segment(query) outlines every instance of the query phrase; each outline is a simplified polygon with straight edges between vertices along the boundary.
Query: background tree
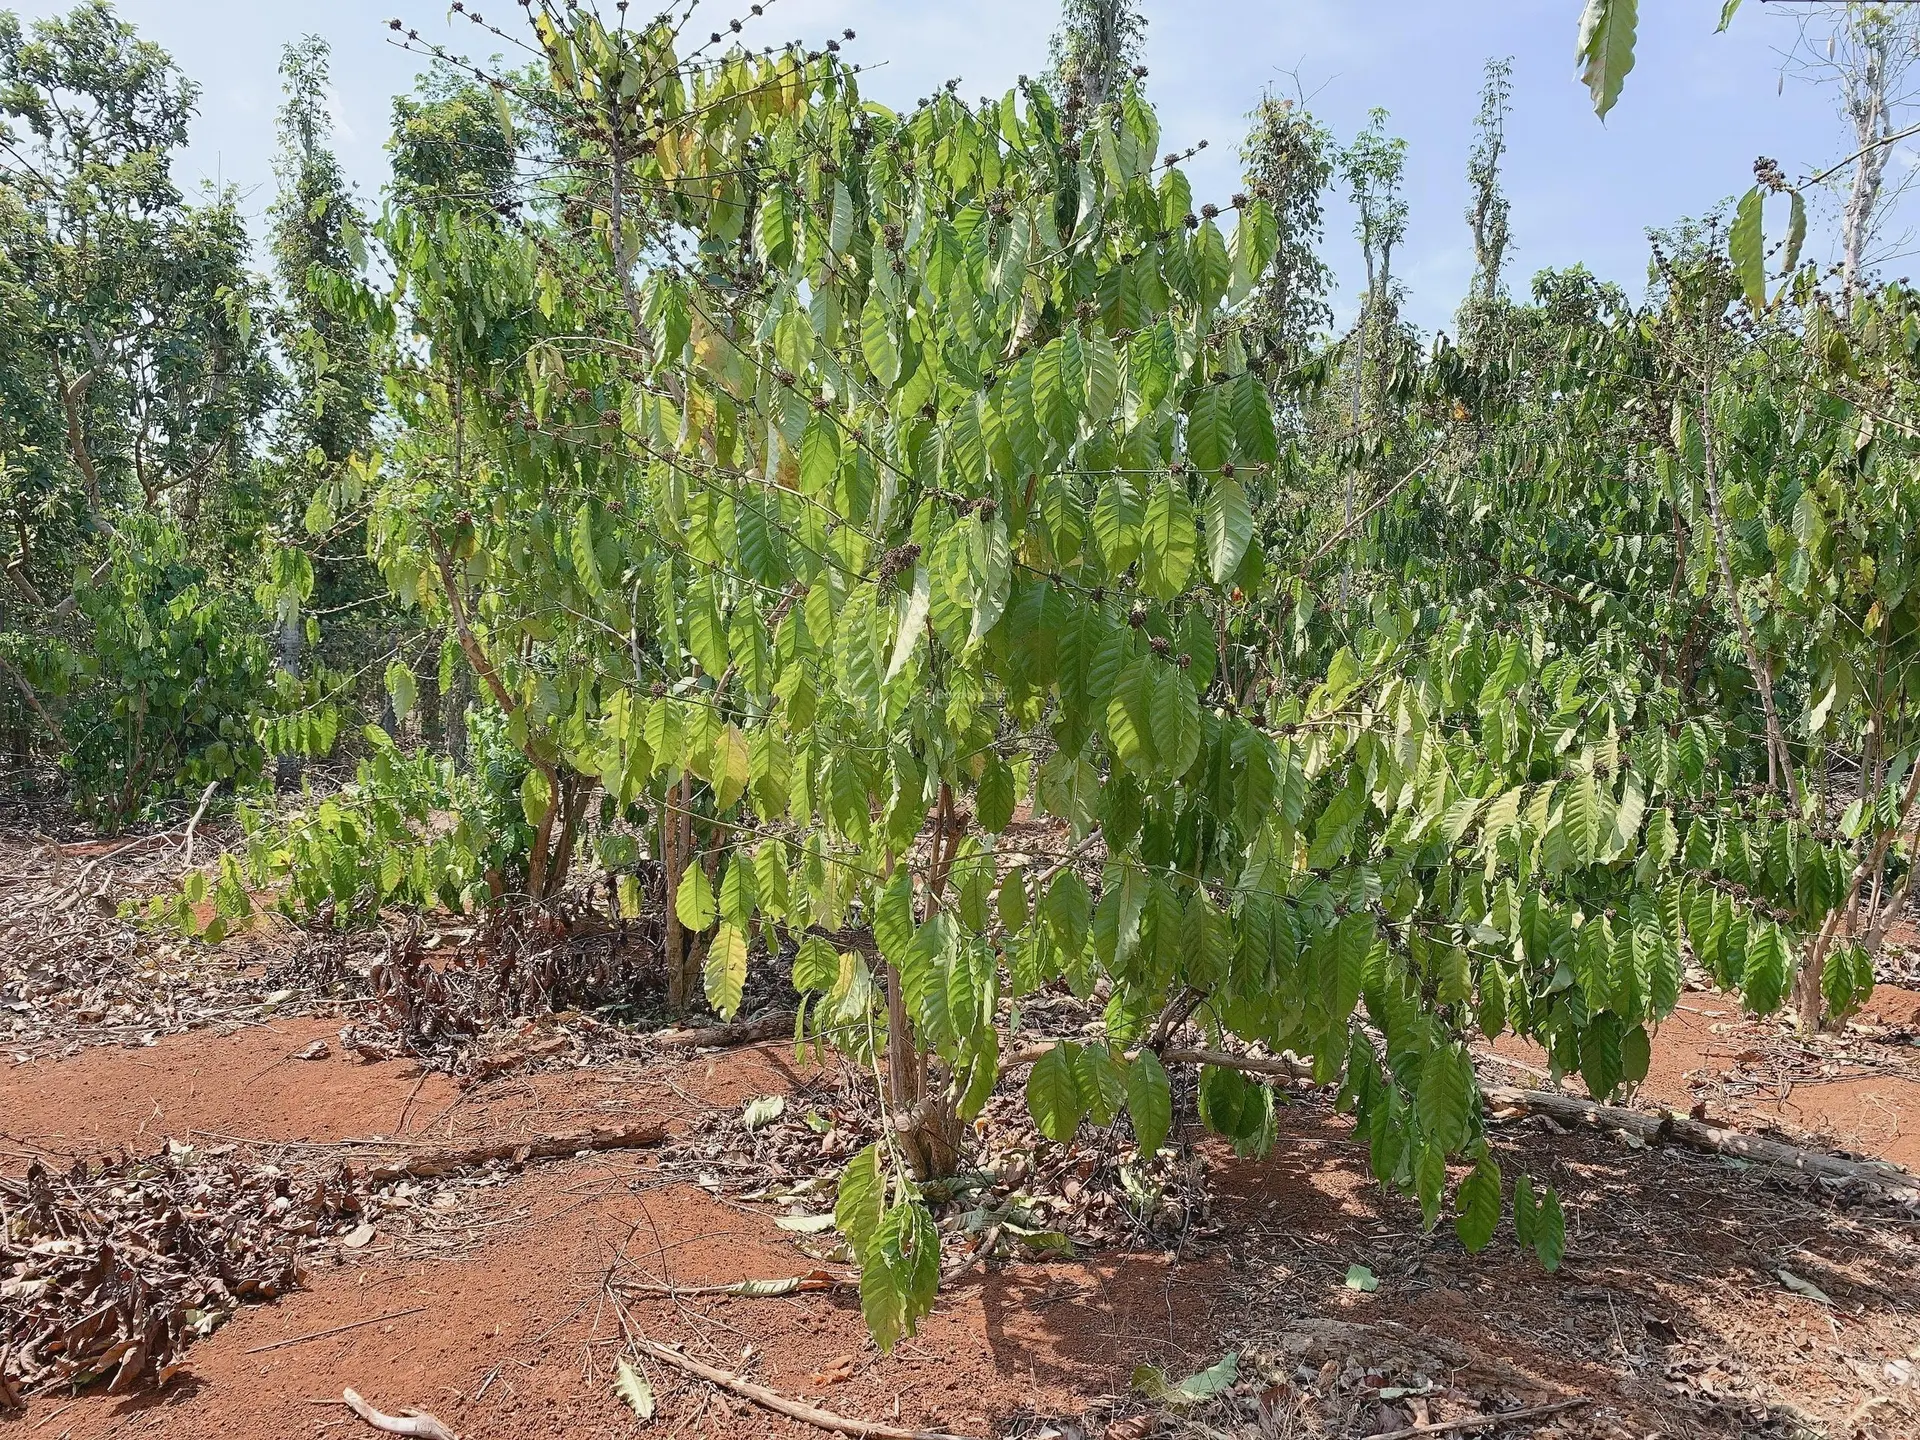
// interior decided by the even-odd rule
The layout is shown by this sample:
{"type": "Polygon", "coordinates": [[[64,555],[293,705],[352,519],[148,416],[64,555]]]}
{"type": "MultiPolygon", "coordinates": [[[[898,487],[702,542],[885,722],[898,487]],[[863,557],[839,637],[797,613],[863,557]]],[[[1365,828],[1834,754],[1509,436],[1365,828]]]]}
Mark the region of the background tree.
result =
{"type": "Polygon", "coordinates": [[[500,212],[517,200],[514,184],[517,153],[506,106],[489,90],[451,66],[437,65],[418,77],[413,94],[395,97],[389,150],[395,203],[423,214],[449,207],[474,212],[500,212]]]}
{"type": "MultiPolygon", "coordinates": [[[[1348,342],[1349,421],[1353,454],[1342,488],[1342,526],[1351,528],[1356,522],[1355,507],[1364,455],[1362,436],[1370,358],[1395,338],[1400,293],[1392,269],[1394,251],[1405,238],[1409,209],[1402,193],[1407,142],[1386,132],[1387,111],[1377,107],[1369,112],[1368,126],[1340,153],[1339,168],[1356,212],[1355,233],[1361,248],[1367,283],[1348,342]]],[[[1343,570],[1340,600],[1347,601],[1351,575],[1343,570]]]]}
{"type": "Polygon", "coordinates": [[[1119,97],[1141,60],[1147,25],[1137,0],[1063,0],[1060,23],[1050,43],[1050,81],[1063,103],[1068,94],[1077,94],[1086,107],[1096,110],[1119,97]]]}
{"type": "MultiPolygon", "coordinates": [[[[377,395],[368,330],[328,301],[329,281],[353,276],[363,261],[363,220],[331,145],[329,47],[318,36],[308,36],[285,47],[281,63],[283,102],[280,115],[279,193],[269,214],[272,256],[285,299],[274,326],[288,365],[289,388],[281,409],[276,461],[276,521],[283,535],[296,534],[315,492],[369,447],[377,395]]],[[[368,599],[374,576],[362,562],[280,556],[281,582],[270,588],[276,605],[276,653],[282,676],[297,683],[307,639],[301,604],[312,596],[317,607],[332,612],[368,599]]],[[[283,787],[298,783],[301,761],[297,751],[278,756],[278,781],[283,787]]],[[[296,683],[289,687],[292,699],[305,699],[296,683]]]]}
{"type": "Polygon", "coordinates": [[[1255,333],[1254,348],[1271,366],[1284,370],[1301,363],[1332,321],[1328,295],[1334,277],[1319,252],[1324,230],[1322,197],[1332,178],[1335,162],[1332,136],[1295,102],[1268,94],[1250,115],[1250,130],[1242,146],[1243,183],[1249,195],[1263,202],[1273,215],[1277,234],[1274,258],[1261,278],[1247,321],[1255,333]]]}
{"type": "Polygon", "coordinates": [[[1912,127],[1920,94],[1920,14],[1910,5],[1848,3],[1811,5],[1798,19],[1799,38],[1785,63],[1804,80],[1831,91],[1846,128],[1847,151],[1857,159],[1836,169],[1830,184],[1841,192],[1838,247],[1843,287],[1851,292],[1862,284],[1867,268],[1906,253],[1909,236],[1885,234],[1887,217],[1914,185],[1914,167],[1894,165],[1897,140],[1912,127]]]}
{"type": "MultiPolygon", "coordinates": [[[[218,644],[236,617],[224,612],[217,626],[195,619],[201,601],[213,603],[201,570],[160,534],[169,526],[191,526],[200,556],[223,561],[255,552],[262,511],[252,444],[278,384],[255,316],[266,308],[262,286],[246,272],[249,241],[232,192],[188,205],[170,179],[169,159],[184,142],[196,91],[165,54],[95,1],[25,30],[11,13],[0,14],[0,184],[9,193],[4,215],[19,240],[8,261],[23,283],[10,316],[20,348],[9,356],[10,381],[23,403],[7,420],[8,578],[29,605],[10,669],[49,700],[86,688],[87,702],[35,707],[44,718],[59,709],[66,759],[85,768],[80,782],[120,817],[152,786],[174,784],[173,760],[205,750],[217,778],[247,774],[258,762],[244,716],[226,716],[227,735],[182,739],[198,723],[176,706],[184,694],[131,660],[145,642],[136,628],[129,669],[68,643],[86,635],[87,587],[115,583],[155,596],[158,617],[218,644]],[[150,539],[158,545],[151,575],[109,582],[114,567],[145,568],[150,539]]],[[[234,676],[251,674],[251,662],[235,662],[234,676]]]]}
{"type": "Polygon", "coordinates": [[[1472,326],[1468,322],[1490,311],[1504,297],[1503,272],[1510,242],[1510,206],[1501,187],[1501,166],[1506,146],[1505,125],[1510,112],[1512,62],[1510,58],[1487,61],[1480,110],[1476,119],[1476,140],[1469,157],[1468,178],[1473,197],[1465,214],[1474,243],[1475,266],[1461,327],[1464,336],[1472,326]]]}

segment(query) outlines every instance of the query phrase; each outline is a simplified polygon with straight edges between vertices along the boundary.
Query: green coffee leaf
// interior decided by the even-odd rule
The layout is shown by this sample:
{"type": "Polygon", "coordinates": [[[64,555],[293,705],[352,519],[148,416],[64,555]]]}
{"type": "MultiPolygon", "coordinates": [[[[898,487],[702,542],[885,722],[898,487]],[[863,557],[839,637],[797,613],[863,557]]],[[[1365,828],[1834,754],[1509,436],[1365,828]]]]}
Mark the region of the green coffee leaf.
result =
{"type": "Polygon", "coordinates": [[[857,1260],[864,1259],[868,1244],[880,1225],[886,1194],[886,1175],[881,1147],[877,1141],[862,1150],[850,1161],[839,1182],[834,1212],[834,1224],[857,1260]]]}
{"type": "Polygon", "coordinates": [[[1076,1073],[1079,1046],[1063,1040],[1050,1048],[1033,1064],[1026,1086],[1026,1096],[1029,1112],[1043,1135],[1057,1143],[1068,1144],[1076,1133],[1085,1109],[1076,1073]]]}
{"type": "Polygon", "coordinates": [[[902,1338],[913,1335],[918,1320],[931,1310],[937,1287],[939,1262],[939,1233],[928,1210],[915,1200],[889,1209],[873,1233],[862,1256],[860,1289],[863,1315],[879,1349],[886,1354],[902,1338]]]}
{"type": "Polygon", "coordinates": [[[732,922],[724,922],[717,929],[709,946],[703,969],[704,988],[708,1001],[723,1018],[730,1019],[739,1009],[743,996],[748,964],[748,944],[745,932],[732,922]]]}
{"type": "Polygon", "coordinates": [[[718,913],[710,882],[702,866],[697,861],[687,866],[676,894],[675,906],[676,914],[682,925],[693,931],[703,931],[713,923],[718,913]]]}
{"type": "Polygon", "coordinates": [[[1757,313],[1766,308],[1766,281],[1763,224],[1763,191],[1757,185],[1747,191],[1738,203],[1734,220],[1729,231],[1729,252],[1744,295],[1751,309],[1757,313]]]}
{"type": "Polygon", "coordinates": [[[1604,120],[1619,96],[1626,76],[1633,67],[1638,0],[1587,0],[1580,26],[1577,54],[1583,65],[1581,77],[1592,95],[1596,115],[1604,120]]]}
{"type": "Polygon", "coordinates": [[[1501,1205],[1501,1178],[1498,1163],[1490,1156],[1484,1156],[1458,1188],[1455,1195],[1455,1233],[1469,1252],[1478,1253],[1490,1242],[1498,1223],[1501,1205]]]}
{"type": "Polygon", "coordinates": [[[1169,1077],[1154,1051],[1143,1049],[1128,1066],[1126,1077],[1126,1104],[1142,1156],[1151,1156],[1161,1148],[1171,1127],[1172,1113],[1172,1095],[1169,1077]]]}
{"type": "Polygon", "coordinates": [[[1254,534],[1254,520],[1244,487],[1236,479],[1216,476],[1209,481],[1205,510],[1208,571],[1216,584],[1226,586],[1238,571],[1254,534]]]}

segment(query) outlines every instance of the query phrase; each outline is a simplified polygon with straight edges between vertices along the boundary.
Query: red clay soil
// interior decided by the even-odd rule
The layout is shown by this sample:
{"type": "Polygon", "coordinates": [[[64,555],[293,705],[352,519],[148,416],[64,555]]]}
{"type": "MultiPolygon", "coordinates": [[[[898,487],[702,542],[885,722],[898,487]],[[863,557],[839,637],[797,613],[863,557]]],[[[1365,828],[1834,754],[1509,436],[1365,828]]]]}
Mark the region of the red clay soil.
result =
{"type": "MultiPolygon", "coordinates": [[[[374,1435],[337,1405],[348,1385],[385,1410],[428,1409],[468,1440],[550,1440],[632,1434],[636,1423],[611,1392],[624,1326],[838,1413],[983,1436],[1019,1431],[1022,1418],[1078,1414],[1147,1359],[1182,1375],[1303,1316],[1399,1321],[1513,1367],[1543,1392],[1590,1396],[1580,1423],[1538,1435],[1736,1435],[1771,1402],[1791,1404],[1838,1436],[1920,1435],[1920,1390],[1886,1390],[1882,1368],[1920,1357],[1920,1302],[1910,1272],[1888,1269],[1889,1232],[1701,1156],[1627,1151],[1604,1136],[1501,1132],[1501,1164],[1556,1184],[1568,1203],[1569,1260],[1547,1276],[1504,1239],[1477,1258],[1367,1180],[1365,1153],[1318,1100],[1285,1107],[1279,1147],[1262,1163],[1214,1157],[1222,1241],[1199,1260],[1138,1253],[975,1272],[949,1288],[917,1337],[884,1358],[869,1344],[852,1295],[811,1294],[776,1300],[638,1299],[622,1315],[602,1284],[613,1272],[679,1286],[801,1273],[812,1267],[764,1209],[724,1201],[661,1171],[642,1151],[536,1166],[505,1191],[516,1213],[475,1232],[464,1254],[420,1259],[385,1240],[314,1273],[309,1290],[243,1312],[189,1352],[189,1376],[155,1395],[37,1397],[0,1439],[279,1440],[374,1435]],[[1783,1289],[1776,1272],[1790,1267],[1836,1301],[1825,1307],[1783,1289]],[[1382,1284],[1372,1295],[1345,1286],[1348,1264],[1368,1264],[1382,1284]]],[[[801,1083],[782,1047],[494,1080],[470,1093],[400,1062],[291,1058],[332,1024],[290,1020],[215,1038],[182,1035],[139,1050],[98,1049],[0,1070],[0,1164],[16,1168],[30,1152],[65,1158],[201,1131],[274,1143],[378,1135],[511,1136],[657,1118],[678,1129],[700,1112],[801,1083]]],[[[1793,1086],[1793,1123],[1910,1160],[1919,1110],[1911,1076],[1793,1086]]],[[[724,1437],[819,1435],[656,1365],[647,1368],[661,1408],[651,1433],[724,1437]]],[[[1695,995],[1662,1033],[1648,1092],[1675,1104],[1741,1040],[1715,1028],[1720,1002],[1695,995]]],[[[1882,992],[1882,1008],[1920,1001],[1882,992]]]]}
{"type": "MultiPolygon", "coordinates": [[[[531,1215],[459,1260],[365,1258],[313,1275],[311,1289],[244,1312],[191,1352],[191,1377],[154,1396],[36,1400],[29,1413],[48,1439],[141,1435],[260,1440],[336,1432],[343,1411],[316,1404],[350,1385],[384,1409],[428,1408],[469,1440],[623,1434],[634,1422],[611,1395],[611,1371],[623,1332],[601,1284],[615,1258],[664,1284],[681,1285],[800,1273],[811,1267],[765,1214],[730,1206],[689,1185],[656,1181],[646,1155],[571,1162],[523,1180],[513,1200],[531,1215]],[[260,1354],[256,1346],[418,1307],[418,1313],[260,1354]]],[[[1139,1359],[1177,1357],[1179,1335],[1208,1329],[1206,1307],[1226,1301],[1214,1267],[1131,1257],[975,1276],[953,1288],[917,1337],[883,1359],[867,1341],[854,1296],[814,1295],[768,1302],[632,1300],[628,1316],[646,1334],[682,1341],[695,1356],[845,1413],[976,1433],[1026,1408],[1078,1411],[1088,1396],[1122,1384],[1139,1359]],[[822,1390],[807,1379],[849,1356],[854,1376],[822,1390]]],[[[317,1030],[307,1023],[250,1030],[214,1042],[187,1036],[136,1052],[98,1051],[0,1074],[0,1104],[11,1146],[67,1156],[128,1144],[138,1148],[191,1127],[275,1142],[389,1133],[417,1083],[402,1064],[288,1060],[317,1030]]],[[[529,1133],[598,1120],[682,1119],[705,1103],[729,1108],[798,1079],[780,1051],[747,1050],[676,1064],[670,1077],[596,1071],[495,1082],[495,1095],[460,1096],[438,1076],[419,1088],[408,1129],[414,1133],[529,1133]]],[[[698,1391],[671,1373],[654,1373],[664,1434],[703,1411],[699,1434],[816,1435],[818,1431],[698,1391]]]]}
{"type": "MultiPolygon", "coordinates": [[[[290,1141],[322,1141],[398,1132],[401,1111],[414,1085],[403,1066],[301,1061],[291,1058],[317,1039],[337,1049],[338,1021],[297,1019],[246,1028],[226,1036],[188,1035],[137,1048],[90,1048],[69,1059],[41,1058],[0,1072],[0,1137],[9,1145],[69,1160],[120,1148],[151,1149],[166,1137],[185,1139],[190,1131],[290,1141]]],[[[453,1096],[452,1082],[435,1075],[422,1084],[413,1109],[430,1114],[453,1096]]]]}

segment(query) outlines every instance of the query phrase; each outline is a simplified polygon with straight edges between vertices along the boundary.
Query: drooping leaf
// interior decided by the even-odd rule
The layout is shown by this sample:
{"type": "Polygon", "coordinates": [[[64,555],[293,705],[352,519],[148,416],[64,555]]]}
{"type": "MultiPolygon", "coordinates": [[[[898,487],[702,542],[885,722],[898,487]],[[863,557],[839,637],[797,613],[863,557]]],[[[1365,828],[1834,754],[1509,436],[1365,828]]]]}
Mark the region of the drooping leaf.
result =
{"type": "Polygon", "coordinates": [[[1637,19],[1637,0],[1587,0],[1580,23],[1577,56],[1582,63],[1581,80],[1590,90],[1596,115],[1604,119],[1616,102],[1628,73],[1633,69],[1637,19]]]}
{"type": "Polygon", "coordinates": [[[1455,1195],[1455,1233],[1469,1252],[1477,1253],[1490,1242],[1498,1223],[1501,1205],[1501,1178],[1498,1163],[1490,1156],[1484,1156],[1459,1186],[1455,1195]]]}
{"type": "Polygon", "coordinates": [[[1029,1112],[1043,1135],[1057,1143],[1069,1143],[1076,1132],[1085,1110],[1076,1074],[1077,1045],[1064,1041],[1051,1046],[1032,1066],[1027,1080],[1026,1095],[1029,1112]]]}
{"type": "Polygon", "coordinates": [[[703,931],[714,923],[718,912],[710,881],[701,865],[696,862],[687,866],[676,894],[675,904],[677,917],[682,925],[693,931],[703,931]]]}
{"type": "Polygon", "coordinates": [[[1254,521],[1244,487],[1235,478],[1215,476],[1209,483],[1205,513],[1209,572],[1216,584],[1226,585],[1238,571],[1254,533],[1254,521]]]}
{"type": "Polygon", "coordinates": [[[886,1173],[881,1146],[876,1141],[857,1153],[843,1172],[838,1185],[834,1216],[834,1224],[857,1260],[863,1258],[868,1244],[879,1227],[886,1197],[886,1173]]]}
{"type": "Polygon", "coordinates": [[[703,969],[704,987],[708,1001],[723,1018],[730,1019],[738,1010],[743,997],[748,965],[748,942],[744,930],[729,921],[719,926],[710,942],[703,969]]]}
{"type": "Polygon", "coordinates": [[[1161,1148],[1171,1127],[1172,1113],[1172,1096],[1170,1080],[1157,1055],[1151,1049],[1143,1049],[1128,1065],[1126,1079],[1127,1107],[1141,1154],[1150,1157],[1161,1148]]]}
{"type": "Polygon", "coordinates": [[[1757,314],[1766,308],[1766,282],[1763,223],[1763,191],[1757,186],[1749,189],[1740,200],[1728,235],[1729,253],[1749,307],[1757,314]]]}

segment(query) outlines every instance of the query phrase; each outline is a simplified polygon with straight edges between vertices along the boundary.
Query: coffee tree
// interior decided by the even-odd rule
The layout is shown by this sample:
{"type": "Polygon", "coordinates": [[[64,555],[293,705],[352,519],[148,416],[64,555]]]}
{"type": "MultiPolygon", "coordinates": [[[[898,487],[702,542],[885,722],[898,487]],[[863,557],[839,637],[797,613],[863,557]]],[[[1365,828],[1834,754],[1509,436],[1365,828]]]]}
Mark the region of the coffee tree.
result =
{"type": "MultiPolygon", "coordinates": [[[[369,277],[321,277],[325,301],[377,345],[391,425],[375,455],[340,467],[316,502],[324,516],[365,513],[369,549],[398,602],[449,633],[484,705],[492,758],[475,777],[397,752],[381,730],[355,787],[269,823],[175,918],[212,890],[221,928],[265,879],[301,917],[366,924],[388,901],[567,919],[574,861],[590,853],[612,877],[620,911],[664,910],[670,998],[735,1013],[755,967],[780,967],[801,997],[795,1043],[834,1047],[873,1069],[888,1124],[841,1178],[835,1220],[858,1258],[867,1320],[889,1346],[932,1304],[939,1250],[925,1194],[961,1166],[970,1120],[1013,1074],[1049,1141],[1124,1119],[1145,1155],[1172,1133],[1171,1039],[1197,1032],[1211,1044],[1196,1090],[1203,1124],[1248,1154],[1274,1142],[1274,1095],[1254,1074],[1288,1054],[1352,1112],[1377,1176],[1481,1248],[1506,1204],[1469,1057],[1474,1036],[1525,1035],[1602,1097],[1639,1083],[1690,959],[1759,1013],[1787,996],[1804,936],[1833,950],[1858,895],[1905,884],[1899,811],[1862,799],[1884,846],[1829,821],[1792,780],[1806,745],[1785,738],[1827,650],[1789,652],[1795,627],[1865,602],[1869,507],[1839,446],[1845,404],[1814,415],[1834,442],[1794,486],[1768,449],[1788,426],[1752,374],[1781,360],[1743,326],[1728,262],[1674,264],[1659,302],[1638,312],[1579,273],[1544,277],[1530,306],[1487,284],[1466,346],[1421,350],[1394,312],[1384,233],[1366,344],[1315,348],[1300,316],[1275,346],[1276,265],[1297,279],[1330,161],[1284,167],[1260,144],[1248,196],[1198,197],[1129,73],[967,103],[949,86],[904,114],[866,100],[839,44],[766,50],[532,4],[535,73],[464,72],[457,113],[471,130],[486,95],[520,159],[463,201],[409,181],[371,235],[369,277]],[[1099,1019],[1072,1039],[1023,1029],[1023,997],[1071,990],[1099,1019]],[[1761,516],[1807,511],[1801,562],[1761,516]],[[1785,608],[1755,628],[1757,591],[1785,608]]],[[[1552,1266],[1565,1241],[1557,1196],[1513,1181],[1517,1235],[1552,1266]]],[[[1821,723],[1857,724],[1865,659],[1850,649],[1821,723]]],[[[1379,128],[1366,181],[1391,209],[1399,153],[1379,128]]],[[[1825,997],[1843,1009],[1865,978],[1851,949],[1825,997]]],[[[1894,739],[1875,795],[1906,774],[1894,739]]]]}

